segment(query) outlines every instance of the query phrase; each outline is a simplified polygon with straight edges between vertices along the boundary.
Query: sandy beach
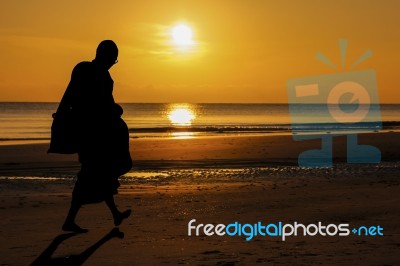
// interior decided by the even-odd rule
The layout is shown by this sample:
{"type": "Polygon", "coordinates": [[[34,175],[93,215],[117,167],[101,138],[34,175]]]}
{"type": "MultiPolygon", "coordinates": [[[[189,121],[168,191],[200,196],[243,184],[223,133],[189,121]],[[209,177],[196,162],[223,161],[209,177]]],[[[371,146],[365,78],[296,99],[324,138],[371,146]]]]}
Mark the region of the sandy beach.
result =
{"type": "Polygon", "coordinates": [[[90,230],[88,234],[74,235],[63,234],[60,228],[69,206],[75,175],[79,168],[75,155],[46,155],[47,143],[0,145],[0,212],[1,216],[0,227],[1,236],[0,265],[28,265],[36,260],[41,265],[61,265],[59,259],[72,263],[84,261],[84,265],[157,265],[161,264],[226,265],[251,265],[257,263],[268,265],[398,265],[400,261],[397,254],[400,245],[399,208],[400,183],[398,177],[400,166],[400,134],[396,132],[367,133],[360,136],[360,142],[378,147],[382,153],[382,163],[346,165],[346,141],[344,137],[335,137],[334,168],[320,169],[304,169],[297,166],[297,155],[304,150],[319,148],[318,140],[295,142],[289,134],[254,136],[222,136],[181,139],[167,138],[140,138],[131,140],[131,151],[134,162],[132,172],[121,178],[122,185],[116,198],[119,207],[133,209],[133,215],[120,226],[119,230],[124,233],[124,239],[118,232],[108,233],[113,229],[112,218],[104,204],[89,205],[84,207],[78,216],[78,224],[90,230]],[[244,236],[188,236],[188,222],[196,218],[196,224],[229,224],[237,221],[241,223],[298,223],[349,224],[349,229],[362,226],[379,226],[383,228],[383,236],[359,236],[352,233],[347,236],[292,236],[283,241],[280,237],[256,236],[248,242],[244,236]]]}

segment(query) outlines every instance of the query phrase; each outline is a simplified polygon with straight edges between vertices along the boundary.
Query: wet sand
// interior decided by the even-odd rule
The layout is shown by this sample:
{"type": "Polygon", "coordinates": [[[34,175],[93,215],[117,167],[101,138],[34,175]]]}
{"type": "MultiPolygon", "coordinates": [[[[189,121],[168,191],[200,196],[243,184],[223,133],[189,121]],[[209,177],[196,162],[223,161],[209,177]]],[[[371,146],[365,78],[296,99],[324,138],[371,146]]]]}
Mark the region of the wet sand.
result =
{"type": "MultiPolygon", "coordinates": [[[[379,147],[382,152],[383,163],[376,165],[349,165],[345,163],[345,141],[342,137],[335,140],[335,167],[331,169],[303,169],[296,166],[297,154],[304,150],[318,147],[318,141],[294,142],[288,135],[199,138],[191,139],[133,139],[131,143],[134,162],[134,179],[128,176],[121,179],[122,186],[116,200],[121,209],[133,208],[133,215],[119,227],[125,235],[124,239],[108,239],[99,247],[82,253],[102,238],[113,228],[111,216],[104,204],[87,205],[79,213],[77,222],[82,226],[90,229],[89,233],[70,237],[61,243],[51,255],[53,264],[56,258],[87,259],[84,265],[152,265],[156,264],[233,265],[261,263],[267,265],[281,264],[286,265],[398,265],[400,261],[397,254],[400,244],[400,229],[398,223],[400,219],[400,184],[399,133],[373,133],[361,137],[361,141],[379,147]],[[328,224],[348,223],[351,227],[379,225],[384,228],[384,236],[357,236],[352,233],[346,237],[299,236],[289,237],[283,242],[279,237],[257,236],[247,242],[244,237],[212,236],[187,236],[188,222],[194,218],[199,223],[226,224],[238,221],[242,223],[275,222],[291,223],[295,221],[306,224],[321,222],[328,224]]],[[[19,177],[58,177],[54,180],[0,179],[0,229],[1,243],[0,256],[2,265],[27,265],[34,261],[50,244],[56,236],[63,234],[60,228],[69,206],[74,176],[79,166],[74,155],[45,155],[47,144],[0,145],[0,176],[19,177]]]]}

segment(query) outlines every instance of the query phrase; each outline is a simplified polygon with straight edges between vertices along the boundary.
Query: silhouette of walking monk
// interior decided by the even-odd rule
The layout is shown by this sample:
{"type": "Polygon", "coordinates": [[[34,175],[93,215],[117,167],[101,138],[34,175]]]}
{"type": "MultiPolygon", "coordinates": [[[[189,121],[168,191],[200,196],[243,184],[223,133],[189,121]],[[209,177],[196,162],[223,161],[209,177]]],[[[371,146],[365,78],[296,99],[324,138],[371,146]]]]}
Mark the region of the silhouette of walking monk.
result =
{"type": "Polygon", "coordinates": [[[96,58],[90,62],[82,62],[76,65],[72,72],[71,79],[57,110],[53,116],[52,133],[49,153],[78,153],[81,166],[72,194],[72,199],[70,208],[62,229],[69,232],[84,233],[88,231],[77,225],[75,219],[82,205],[94,203],[105,202],[113,215],[115,227],[119,225],[127,218],[132,214],[130,209],[123,212],[119,211],[114,201],[114,195],[118,193],[119,182],[118,177],[130,170],[132,166],[132,162],[129,152],[129,134],[127,126],[121,117],[123,110],[113,99],[113,81],[108,71],[112,66],[118,62],[118,49],[115,43],[109,39],[100,43],[96,51],[96,58]]]}

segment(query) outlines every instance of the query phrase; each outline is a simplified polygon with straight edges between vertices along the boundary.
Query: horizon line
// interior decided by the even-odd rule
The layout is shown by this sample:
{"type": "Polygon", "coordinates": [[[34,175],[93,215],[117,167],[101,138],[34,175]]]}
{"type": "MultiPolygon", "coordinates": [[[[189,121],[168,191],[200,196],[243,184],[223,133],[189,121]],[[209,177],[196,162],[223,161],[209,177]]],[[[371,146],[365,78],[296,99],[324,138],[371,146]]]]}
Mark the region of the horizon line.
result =
{"type": "MultiPolygon", "coordinates": [[[[137,101],[139,102],[115,102],[118,104],[282,104],[292,104],[288,102],[282,103],[284,102],[141,102],[137,101]]],[[[0,103],[52,103],[56,104],[61,102],[59,101],[0,101],[0,103]]],[[[400,104],[400,102],[384,102],[382,103],[370,103],[373,104],[384,104],[391,105],[400,104]]],[[[308,103],[311,104],[327,104],[323,102],[319,103],[308,103]]],[[[296,103],[291,103],[294,104],[298,104],[296,103]]]]}

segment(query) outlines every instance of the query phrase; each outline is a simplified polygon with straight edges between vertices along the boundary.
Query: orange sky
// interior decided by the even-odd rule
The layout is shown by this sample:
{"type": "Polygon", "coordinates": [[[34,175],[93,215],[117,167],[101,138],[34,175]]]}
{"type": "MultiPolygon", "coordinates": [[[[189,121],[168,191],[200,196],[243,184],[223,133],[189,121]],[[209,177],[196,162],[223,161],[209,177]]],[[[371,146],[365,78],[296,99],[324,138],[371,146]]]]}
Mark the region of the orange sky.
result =
{"type": "Polygon", "coordinates": [[[46,0],[26,1],[0,1],[0,101],[59,101],[69,80],[72,69],[77,62],[94,59],[96,45],[103,39],[113,39],[120,48],[119,63],[110,70],[114,80],[115,97],[118,102],[238,102],[287,103],[286,82],[290,78],[333,73],[344,70],[340,67],[333,69],[315,59],[316,52],[321,51],[337,65],[341,66],[338,43],[339,38],[348,38],[347,67],[370,47],[374,55],[353,70],[376,69],[381,103],[400,103],[400,89],[398,83],[400,56],[400,1],[393,0],[377,1],[280,1],[205,0],[193,1],[160,0],[132,1],[102,1],[46,0]],[[173,26],[184,21],[193,31],[195,45],[183,52],[171,43],[170,31],[173,26]]]}

